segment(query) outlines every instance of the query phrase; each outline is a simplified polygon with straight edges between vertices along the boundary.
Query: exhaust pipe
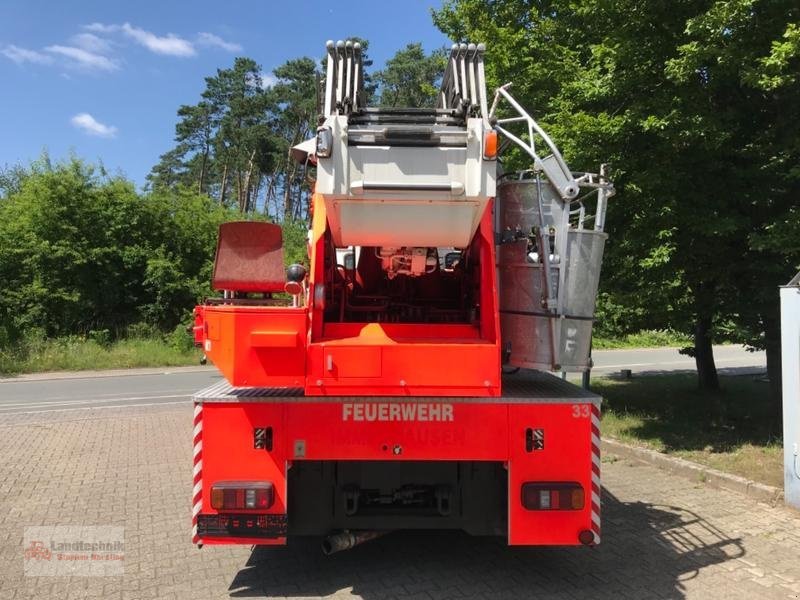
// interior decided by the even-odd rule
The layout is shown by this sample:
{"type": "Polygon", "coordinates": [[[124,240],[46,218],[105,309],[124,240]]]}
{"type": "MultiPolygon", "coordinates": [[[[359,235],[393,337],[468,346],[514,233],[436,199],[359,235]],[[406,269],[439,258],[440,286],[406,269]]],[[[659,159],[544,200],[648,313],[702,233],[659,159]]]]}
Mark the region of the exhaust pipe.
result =
{"type": "Polygon", "coordinates": [[[344,531],[326,536],[322,542],[322,550],[325,555],[330,555],[341,551],[350,549],[365,542],[382,536],[390,532],[386,531],[364,530],[354,531],[344,530],[344,531]]]}

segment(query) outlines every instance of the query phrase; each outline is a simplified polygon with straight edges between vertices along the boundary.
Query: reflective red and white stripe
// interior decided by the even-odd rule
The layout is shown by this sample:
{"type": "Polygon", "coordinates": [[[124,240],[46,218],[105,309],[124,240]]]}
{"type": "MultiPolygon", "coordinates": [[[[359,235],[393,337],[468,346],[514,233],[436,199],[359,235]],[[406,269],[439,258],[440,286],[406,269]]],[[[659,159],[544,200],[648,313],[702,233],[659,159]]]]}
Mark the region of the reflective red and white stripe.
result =
{"type": "Polygon", "coordinates": [[[591,508],[592,530],[594,534],[594,544],[600,543],[600,518],[601,496],[601,473],[600,468],[601,464],[600,437],[600,406],[593,403],[591,417],[591,440],[592,462],[591,497],[591,508]]]}
{"type": "Polygon", "coordinates": [[[201,542],[198,533],[198,516],[202,507],[202,403],[196,403],[194,409],[194,421],[193,438],[194,442],[193,461],[193,499],[192,522],[192,543],[197,544],[201,542]]]}

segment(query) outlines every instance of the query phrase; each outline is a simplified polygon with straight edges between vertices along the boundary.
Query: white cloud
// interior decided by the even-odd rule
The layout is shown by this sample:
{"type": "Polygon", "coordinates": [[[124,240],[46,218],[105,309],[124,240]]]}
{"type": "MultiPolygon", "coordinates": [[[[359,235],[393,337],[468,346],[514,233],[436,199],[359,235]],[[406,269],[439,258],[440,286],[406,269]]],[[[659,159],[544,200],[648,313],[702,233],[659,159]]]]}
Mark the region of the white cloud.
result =
{"type": "Polygon", "coordinates": [[[265,90],[275,85],[279,81],[277,77],[270,73],[265,72],[261,72],[260,75],[262,83],[261,87],[265,90]]]}
{"type": "Polygon", "coordinates": [[[98,121],[90,113],[79,113],[71,118],[70,123],[78,129],[89,135],[107,138],[112,138],[116,136],[117,128],[113,126],[106,125],[98,121]]]}
{"type": "Polygon", "coordinates": [[[100,33],[112,33],[118,31],[120,28],[120,26],[111,24],[112,25],[103,24],[98,22],[94,22],[82,27],[88,31],[100,33]]]}
{"type": "Polygon", "coordinates": [[[20,64],[27,62],[39,64],[48,64],[52,63],[52,57],[37,51],[16,46],[12,44],[5,47],[0,52],[15,63],[20,64]]]}
{"type": "MultiPolygon", "coordinates": [[[[0,54],[19,65],[26,63],[76,69],[95,72],[109,72],[118,70],[123,62],[115,56],[119,45],[118,35],[122,35],[156,54],[183,57],[195,56],[197,52],[194,44],[190,41],[172,33],[161,36],[127,23],[121,25],[94,22],[82,26],[83,31],[71,36],[68,42],[61,44],[53,44],[39,50],[28,49],[11,44],[0,47],[0,54]]],[[[242,49],[241,45],[227,41],[211,33],[204,32],[197,35],[196,44],[200,46],[221,48],[230,52],[237,52],[242,49]]]]}
{"type": "Polygon", "coordinates": [[[124,34],[146,48],[155,53],[160,54],[183,57],[195,56],[196,52],[192,43],[169,32],[166,36],[160,37],[151,32],[132,26],[127,22],[120,27],[124,34]]]}
{"type": "Polygon", "coordinates": [[[197,45],[218,47],[229,52],[240,52],[244,49],[240,44],[226,41],[218,36],[207,32],[200,32],[197,36],[197,45]]]}
{"type": "Polygon", "coordinates": [[[71,60],[74,66],[90,70],[113,71],[120,67],[117,62],[107,57],[78,47],[57,45],[45,47],[45,51],[63,56],[71,60]]]}
{"type": "Polygon", "coordinates": [[[109,54],[111,51],[111,45],[109,41],[103,38],[97,36],[91,33],[83,33],[72,36],[70,39],[71,44],[87,51],[100,54],[109,54]]]}

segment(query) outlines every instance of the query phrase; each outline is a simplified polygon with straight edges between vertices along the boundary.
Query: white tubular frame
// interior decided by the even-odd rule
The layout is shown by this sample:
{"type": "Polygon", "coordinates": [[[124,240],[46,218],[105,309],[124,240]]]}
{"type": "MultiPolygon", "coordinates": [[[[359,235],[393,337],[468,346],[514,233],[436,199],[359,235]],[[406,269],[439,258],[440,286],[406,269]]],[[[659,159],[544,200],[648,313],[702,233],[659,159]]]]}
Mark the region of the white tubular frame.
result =
{"type": "Polygon", "coordinates": [[[579,187],[561,154],[549,136],[512,96],[507,90],[512,85],[509,83],[497,88],[492,106],[489,115],[490,119],[494,116],[501,98],[506,100],[519,116],[497,119],[496,129],[528,153],[534,161],[534,168],[545,173],[548,178],[565,201],[574,199],[578,195],[579,187]],[[538,135],[544,142],[554,158],[558,171],[536,153],[534,134],[538,135]],[[528,128],[528,139],[527,143],[503,127],[502,124],[524,121],[528,128]]]}

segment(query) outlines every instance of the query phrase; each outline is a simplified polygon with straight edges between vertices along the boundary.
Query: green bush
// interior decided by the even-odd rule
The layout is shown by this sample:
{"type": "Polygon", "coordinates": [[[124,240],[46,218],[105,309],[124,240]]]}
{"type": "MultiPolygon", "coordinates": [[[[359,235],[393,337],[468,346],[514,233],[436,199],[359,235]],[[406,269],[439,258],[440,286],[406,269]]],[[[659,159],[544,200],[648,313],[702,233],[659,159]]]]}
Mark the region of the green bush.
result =
{"type": "Polygon", "coordinates": [[[594,336],[592,342],[594,349],[646,348],[649,347],[684,347],[692,345],[692,338],[684,334],[668,330],[645,330],[638,332],[624,335],[609,337],[598,335],[594,336]]]}
{"type": "Polygon", "coordinates": [[[109,347],[111,344],[111,332],[107,329],[102,329],[100,330],[90,330],[87,335],[87,340],[91,341],[97,344],[102,347],[109,347]]]}
{"type": "Polygon", "coordinates": [[[175,327],[173,331],[166,336],[166,341],[169,346],[174,349],[181,352],[189,352],[194,346],[194,340],[189,329],[189,324],[181,323],[175,327]]]}
{"type": "Polygon", "coordinates": [[[55,165],[44,159],[14,173],[14,184],[1,188],[7,194],[0,197],[0,327],[0,344],[7,345],[17,339],[32,340],[80,334],[104,347],[132,326],[145,321],[158,331],[172,331],[195,302],[210,294],[210,276],[220,222],[241,218],[240,213],[223,207],[208,197],[182,188],[139,195],[131,182],[119,177],[111,177],[76,159],[55,165]]]}
{"type": "MultiPolygon", "coordinates": [[[[190,310],[198,302],[214,294],[210,284],[219,225],[230,220],[265,219],[265,215],[239,213],[202,194],[180,187],[139,194],[131,182],[121,177],[110,177],[102,170],[76,159],[54,164],[46,156],[30,165],[0,172],[0,373],[55,368],[96,368],[110,364],[108,356],[116,356],[114,366],[137,366],[164,359],[165,364],[180,364],[195,357],[192,337],[185,329],[191,322],[190,310]],[[152,360],[139,355],[146,352],[154,353],[152,360]]],[[[307,264],[306,247],[307,223],[291,220],[283,225],[286,262],[307,264]]]]}
{"type": "Polygon", "coordinates": [[[144,322],[137,322],[128,326],[125,331],[125,337],[129,339],[150,339],[158,336],[159,332],[157,328],[150,323],[144,322]]]}

